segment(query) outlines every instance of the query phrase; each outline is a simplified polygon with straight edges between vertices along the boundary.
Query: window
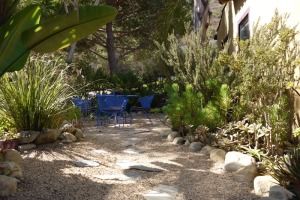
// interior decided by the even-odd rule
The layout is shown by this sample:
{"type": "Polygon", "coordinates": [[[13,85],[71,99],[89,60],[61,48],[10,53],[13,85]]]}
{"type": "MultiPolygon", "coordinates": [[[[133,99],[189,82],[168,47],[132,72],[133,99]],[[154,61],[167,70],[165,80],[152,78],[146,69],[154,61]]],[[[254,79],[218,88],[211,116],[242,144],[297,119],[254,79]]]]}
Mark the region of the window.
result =
{"type": "Polygon", "coordinates": [[[240,23],[239,26],[239,39],[241,40],[245,40],[250,38],[249,20],[249,18],[248,13],[240,23]]]}

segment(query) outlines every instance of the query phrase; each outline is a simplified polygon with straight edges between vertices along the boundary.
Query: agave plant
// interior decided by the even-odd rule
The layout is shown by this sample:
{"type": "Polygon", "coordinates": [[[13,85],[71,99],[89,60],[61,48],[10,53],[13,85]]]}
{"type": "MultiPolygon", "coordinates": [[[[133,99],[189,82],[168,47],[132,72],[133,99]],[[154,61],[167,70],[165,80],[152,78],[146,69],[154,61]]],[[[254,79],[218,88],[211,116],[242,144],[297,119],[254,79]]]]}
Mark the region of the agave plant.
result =
{"type": "Polygon", "coordinates": [[[296,148],[294,148],[290,153],[286,155],[282,158],[277,160],[270,165],[271,173],[272,171],[271,175],[281,184],[292,191],[299,197],[300,197],[300,147],[296,148]]]}
{"type": "Polygon", "coordinates": [[[60,114],[67,109],[67,100],[71,98],[75,91],[68,85],[68,81],[65,70],[61,70],[60,68],[65,68],[65,66],[62,59],[55,59],[44,56],[40,57],[31,56],[23,70],[5,74],[0,80],[0,115],[5,118],[16,127],[17,131],[28,130],[34,130],[39,131],[46,127],[52,127],[52,122],[59,118],[60,114]]]}
{"type": "Polygon", "coordinates": [[[20,0],[1,0],[0,3],[0,77],[6,72],[10,72],[22,69],[24,66],[31,50],[40,53],[48,53],[68,46],[74,42],[79,40],[87,36],[112,20],[117,13],[115,8],[108,6],[88,6],[80,7],[76,10],[64,15],[58,16],[47,21],[40,23],[41,11],[40,6],[32,5],[26,7],[19,12],[15,14],[15,10],[20,0]]]}

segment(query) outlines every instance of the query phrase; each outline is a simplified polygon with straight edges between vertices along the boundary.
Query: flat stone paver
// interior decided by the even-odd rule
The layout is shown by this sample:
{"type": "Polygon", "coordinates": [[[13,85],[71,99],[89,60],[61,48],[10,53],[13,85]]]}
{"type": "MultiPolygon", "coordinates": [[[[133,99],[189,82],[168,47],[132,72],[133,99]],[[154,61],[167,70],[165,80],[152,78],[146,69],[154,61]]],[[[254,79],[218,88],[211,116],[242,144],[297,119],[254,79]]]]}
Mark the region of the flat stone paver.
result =
{"type": "Polygon", "coordinates": [[[121,144],[125,147],[136,146],[134,145],[141,143],[138,141],[126,141],[121,144]]]}
{"type": "Polygon", "coordinates": [[[96,155],[108,154],[108,151],[102,149],[96,150],[97,149],[93,150],[92,149],[91,154],[96,155]]]}
{"type": "Polygon", "coordinates": [[[81,167],[97,167],[101,165],[97,162],[90,160],[79,160],[77,161],[72,161],[76,166],[81,167]]]}
{"type": "Polygon", "coordinates": [[[175,200],[178,192],[178,188],[177,186],[159,185],[156,187],[152,189],[154,190],[152,190],[147,193],[143,195],[146,200],[175,200]]]}
{"type": "Polygon", "coordinates": [[[122,174],[106,175],[96,175],[93,177],[98,178],[104,180],[115,180],[126,181],[131,180],[136,181],[134,180],[139,180],[141,176],[139,174],[129,173],[127,174],[122,174]]]}
{"type": "Polygon", "coordinates": [[[145,151],[141,149],[137,149],[129,148],[130,149],[126,149],[122,152],[126,153],[131,154],[139,154],[145,152],[145,151]]]}
{"type": "Polygon", "coordinates": [[[124,160],[126,161],[118,161],[116,164],[122,168],[120,169],[135,169],[144,171],[153,172],[159,172],[163,171],[163,170],[159,168],[149,167],[141,164],[135,163],[133,163],[129,161],[124,160]]]}

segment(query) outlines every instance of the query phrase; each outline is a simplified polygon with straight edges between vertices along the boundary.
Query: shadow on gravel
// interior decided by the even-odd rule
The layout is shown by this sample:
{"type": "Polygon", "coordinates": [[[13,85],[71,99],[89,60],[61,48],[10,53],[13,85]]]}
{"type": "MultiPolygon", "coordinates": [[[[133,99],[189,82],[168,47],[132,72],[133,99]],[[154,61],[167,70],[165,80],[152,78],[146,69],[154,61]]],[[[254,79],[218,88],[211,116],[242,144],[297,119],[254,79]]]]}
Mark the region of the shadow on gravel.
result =
{"type": "MultiPolygon", "coordinates": [[[[105,199],[105,195],[109,194],[111,188],[113,187],[112,184],[105,184],[96,182],[80,174],[72,174],[72,172],[68,174],[62,172],[62,170],[70,167],[71,163],[69,162],[57,160],[53,161],[42,161],[38,159],[32,158],[28,158],[23,159],[23,168],[25,173],[25,177],[18,185],[17,193],[13,196],[5,198],[3,199],[8,200],[33,200],[37,199],[48,200],[77,200],[85,199],[83,200],[105,199]],[[29,168],[27,163],[34,163],[34,167],[29,168]]],[[[29,166],[33,166],[32,164],[29,166]]]]}

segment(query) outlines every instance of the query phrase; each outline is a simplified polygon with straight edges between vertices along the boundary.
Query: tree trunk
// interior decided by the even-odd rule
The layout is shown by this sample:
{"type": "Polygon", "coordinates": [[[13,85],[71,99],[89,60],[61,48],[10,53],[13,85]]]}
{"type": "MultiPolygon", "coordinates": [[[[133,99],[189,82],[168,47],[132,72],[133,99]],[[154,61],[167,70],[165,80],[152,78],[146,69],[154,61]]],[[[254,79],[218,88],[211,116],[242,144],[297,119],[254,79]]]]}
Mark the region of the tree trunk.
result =
{"type": "Polygon", "coordinates": [[[204,42],[206,38],[206,33],[210,22],[210,18],[211,12],[209,4],[209,0],[194,0],[193,18],[194,26],[194,30],[195,32],[199,31],[199,28],[201,28],[201,42],[204,42]]]}
{"type": "Polygon", "coordinates": [[[112,27],[112,22],[109,22],[111,23],[106,24],[106,32],[107,36],[106,43],[107,47],[108,59],[110,74],[111,75],[115,72],[117,71],[117,62],[115,53],[114,42],[114,37],[112,27]]]}

